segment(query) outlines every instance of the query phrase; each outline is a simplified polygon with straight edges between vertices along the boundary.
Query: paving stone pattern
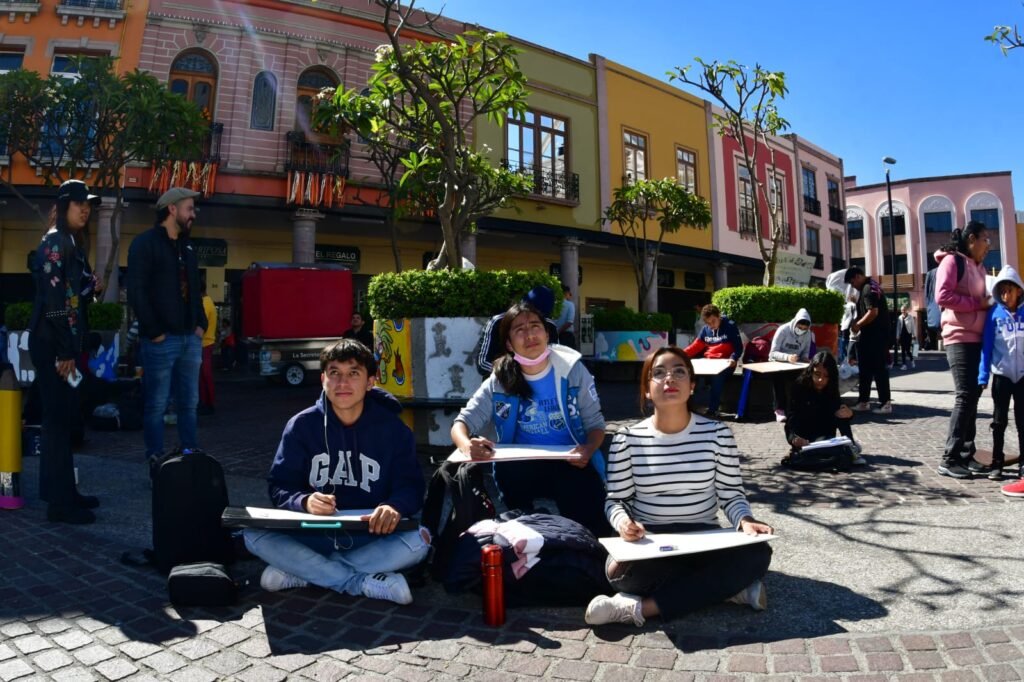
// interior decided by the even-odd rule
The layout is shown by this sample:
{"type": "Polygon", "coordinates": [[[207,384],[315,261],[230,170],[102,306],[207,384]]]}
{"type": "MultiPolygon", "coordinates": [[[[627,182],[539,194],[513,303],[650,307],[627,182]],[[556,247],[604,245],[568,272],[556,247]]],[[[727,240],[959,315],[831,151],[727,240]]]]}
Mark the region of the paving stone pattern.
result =
{"type": "MultiPolygon", "coordinates": [[[[436,588],[406,607],[309,588],[270,594],[253,588],[262,566],[251,560],[236,565],[236,576],[248,583],[237,606],[226,609],[175,609],[167,604],[165,579],[154,572],[123,567],[117,559],[125,546],[84,529],[45,523],[38,508],[0,514],[0,680],[247,680],[434,679],[696,680],[769,679],[926,680],[1024,680],[1024,625],[995,624],[969,632],[800,633],[764,629],[747,610],[734,605],[736,626],[730,634],[702,632],[700,613],[676,623],[651,622],[643,629],[621,626],[585,627],[581,608],[510,610],[508,623],[500,629],[484,627],[475,598],[449,598],[436,588]]],[[[896,393],[897,411],[890,419],[858,418],[854,433],[864,445],[869,467],[844,477],[799,478],[777,466],[786,445],[775,423],[733,423],[744,455],[749,494],[755,507],[781,512],[794,506],[849,507],[900,505],[1004,504],[990,481],[954,482],[934,474],[952,398],[947,392],[896,393]]],[[[316,388],[293,390],[248,382],[222,383],[218,414],[201,422],[203,444],[235,475],[264,477],[285,418],[308,403],[316,388]]],[[[141,434],[93,434],[84,452],[129,461],[139,457],[141,434]]],[[[604,387],[601,393],[610,417],[627,418],[633,393],[630,387],[604,387]]]]}

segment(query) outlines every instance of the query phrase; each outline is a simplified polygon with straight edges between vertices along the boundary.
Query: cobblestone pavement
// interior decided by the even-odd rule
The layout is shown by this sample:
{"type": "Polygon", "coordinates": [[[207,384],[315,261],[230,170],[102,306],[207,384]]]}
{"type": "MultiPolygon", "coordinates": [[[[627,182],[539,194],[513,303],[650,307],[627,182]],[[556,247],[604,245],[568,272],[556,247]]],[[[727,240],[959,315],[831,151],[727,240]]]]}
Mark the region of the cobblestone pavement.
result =
{"type": "MultiPolygon", "coordinates": [[[[119,553],[142,543],[148,534],[148,498],[140,457],[141,433],[93,434],[78,459],[86,492],[99,492],[105,500],[96,525],[82,529],[45,523],[39,503],[31,495],[26,509],[0,515],[0,680],[140,680],[429,679],[718,680],[750,678],[880,680],[1014,680],[1024,678],[1024,564],[1024,505],[999,495],[997,484],[985,480],[957,482],[935,474],[953,395],[941,358],[933,356],[894,380],[896,412],[889,418],[859,416],[853,430],[865,448],[869,466],[848,475],[809,476],[777,467],[786,446],[776,423],[732,423],[744,455],[747,486],[755,513],[781,530],[768,583],[769,610],[760,614],[732,604],[715,607],[669,623],[651,621],[644,629],[582,626],[582,608],[513,609],[503,629],[484,627],[476,596],[446,594],[435,584],[414,588],[415,604],[404,607],[309,589],[270,594],[251,587],[262,567],[252,560],[235,565],[236,576],[248,581],[238,605],[229,609],[174,609],[167,604],[163,577],[119,564],[119,553]]],[[[202,444],[225,463],[234,503],[262,501],[262,481],[285,419],[311,400],[310,392],[241,381],[220,384],[218,415],[200,420],[202,444]]],[[[633,386],[600,386],[608,418],[630,418],[633,386]]],[[[978,440],[985,446],[991,402],[984,398],[978,440]]],[[[37,461],[26,459],[26,477],[33,488],[37,461]]]]}

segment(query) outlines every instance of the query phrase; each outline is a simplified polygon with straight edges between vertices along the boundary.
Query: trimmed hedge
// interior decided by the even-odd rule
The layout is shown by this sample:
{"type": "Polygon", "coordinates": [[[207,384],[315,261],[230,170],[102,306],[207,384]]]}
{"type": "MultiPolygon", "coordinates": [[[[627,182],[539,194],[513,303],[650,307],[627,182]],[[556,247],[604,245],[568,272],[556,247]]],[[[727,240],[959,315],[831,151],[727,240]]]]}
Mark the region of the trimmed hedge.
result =
{"type": "Polygon", "coordinates": [[[599,309],[594,312],[594,325],[595,331],[670,331],[672,327],[672,316],[668,313],[644,313],[635,311],[627,307],[611,309],[599,309]]]}
{"type": "Polygon", "coordinates": [[[766,322],[787,322],[793,318],[799,308],[807,308],[813,324],[833,323],[837,324],[841,321],[843,312],[843,296],[837,292],[825,289],[752,286],[740,286],[722,289],[713,294],[712,303],[720,308],[724,314],[737,323],[766,322]]]}
{"type": "Polygon", "coordinates": [[[33,305],[31,302],[9,303],[5,310],[5,324],[8,330],[23,330],[27,329],[30,321],[33,305]]]}
{"type": "Polygon", "coordinates": [[[366,297],[372,317],[376,319],[394,319],[420,317],[489,317],[505,310],[535,286],[544,285],[552,289],[555,304],[552,316],[558,316],[563,299],[560,279],[542,271],[515,271],[449,270],[445,269],[432,271],[411,270],[398,273],[382,273],[371,278],[366,297]]]}
{"type": "Polygon", "coordinates": [[[117,303],[93,303],[87,308],[88,326],[90,331],[115,331],[120,330],[123,319],[123,307],[117,303]]]}

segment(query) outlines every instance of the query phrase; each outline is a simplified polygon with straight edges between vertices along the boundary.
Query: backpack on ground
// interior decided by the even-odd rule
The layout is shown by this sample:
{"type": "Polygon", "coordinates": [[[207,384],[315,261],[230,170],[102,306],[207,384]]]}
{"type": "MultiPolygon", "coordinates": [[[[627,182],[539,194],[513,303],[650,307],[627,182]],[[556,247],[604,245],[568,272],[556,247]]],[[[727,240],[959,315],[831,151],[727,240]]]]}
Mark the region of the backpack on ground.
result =
{"type": "Polygon", "coordinates": [[[202,450],[174,450],[155,465],[153,471],[152,517],[153,527],[153,563],[164,573],[181,564],[204,562],[229,563],[232,556],[230,534],[221,525],[221,517],[228,504],[227,490],[222,467],[217,460],[202,450]]]}
{"type": "Polygon", "coordinates": [[[851,446],[843,444],[820,448],[793,450],[787,457],[782,460],[783,465],[793,469],[816,472],[826,471],[837,472],[846,472],[852,469],[855,457],[851,446]]]}
{"type": "Polygon", "coordinates": [[[168,576],[168,592],[171,603],[177,606],[228,606],[235,603],[237,596],[237,587],[222,564],[207,562],[180,564],[172,568],[168,576]]]}
{"type": "Polygon", "coordinates": [[[477,521],[495,518],[508,511],[494,476],[494,464],[489,462],[475,463],[443,463],[435,472],[430,481],[422,516],[423,524],[432,534],[432,551],[431,573],[435,579],[441,580],[446,576],[460,535],[477,521]]]}

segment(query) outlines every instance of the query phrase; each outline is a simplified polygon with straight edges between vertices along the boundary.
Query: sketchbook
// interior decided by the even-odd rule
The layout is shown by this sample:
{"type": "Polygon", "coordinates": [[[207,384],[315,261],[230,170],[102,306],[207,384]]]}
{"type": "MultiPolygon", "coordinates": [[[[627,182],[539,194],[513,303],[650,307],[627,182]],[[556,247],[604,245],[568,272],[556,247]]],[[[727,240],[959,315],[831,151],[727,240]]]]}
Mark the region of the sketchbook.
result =
{"type": "Polygon", "coordinates": [[[691,360],[694,370],[694,374],[698,376],[711,376],[716,375],[726,370],[732,361],[730,359],[704,358],[696,358],[691,360]]]}
{"type": "Polygon", "coordinates": [[[810,364],[806,362],[798,362],[794,363],[774,361],[767,361],[763,362],[749,363],[743,365],[743,369],[763,374],[767,374],[792,371],[802,369],[807,367],[810,364]]]}
{"type": "Polygon", "coordinates": [[[648,533],[638,541],[628,542],[619,537],[598,539],[616,562],[626,562],[713,551],[773,540],[778,536],[771,534],[750,535],[728,528],[713,530],[697,531],[686,533],[668,533],[660,534],[648,533]]]}
{"type": "Polygon", "coordinates": [[[817,441],[816,441],[802,447],[801,451],[809,451],[837,446],[848,445],[852,445],[851,441],[848,437],[843,436],[830,439],[817,441]]]}
{"type": "Polygon", "coordinates": [[[581,455],[569,453],[573,446],[566,445],[554,446],[532,445],[528,446],[514,445],[495,445],[495,451],[492,457],[481,459],[473,459],[456,448],[446,461],[454,463],[475,462],[494,462],[536,460],[572,460],[579,459],[581,455]]]}
{"type": "MultiPolygon", "coordinates": [[[[368,521],[362,520],[362,516],[368,516],[373,513],[373,509],[354,509],[338,510],[332,515],[317,515],[273,508],[251,507],[226,507],[222,515],[222,526],[230,528],[265,528],[287,530],[343,529],[347,531],[368,531],[368,521]]],[[[417,520],[409,518],[401,518],[395,530],[415,530],[420,526],[417,520]]]]}

